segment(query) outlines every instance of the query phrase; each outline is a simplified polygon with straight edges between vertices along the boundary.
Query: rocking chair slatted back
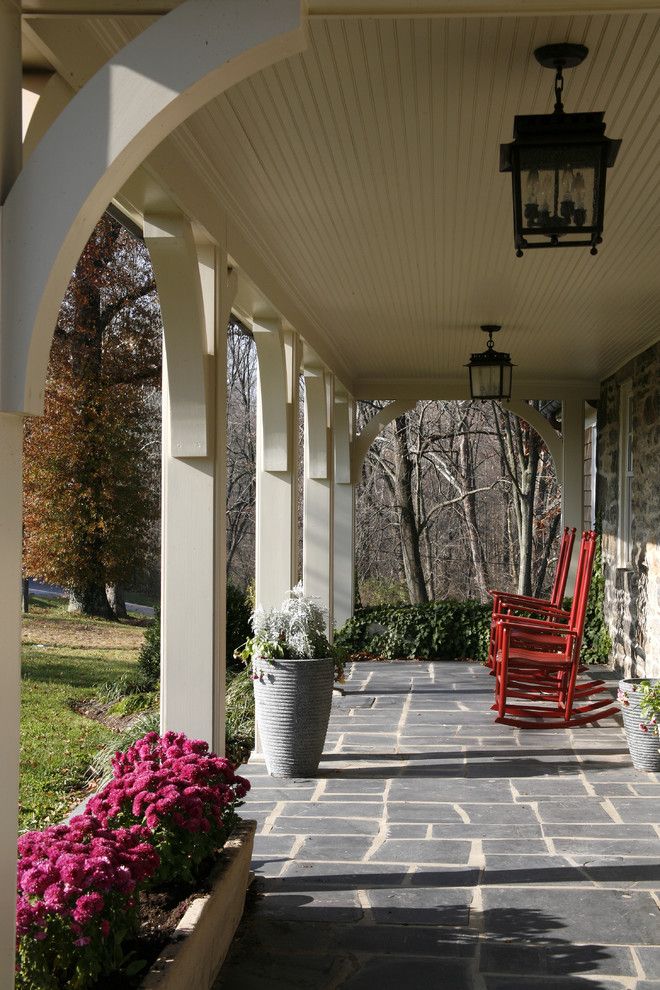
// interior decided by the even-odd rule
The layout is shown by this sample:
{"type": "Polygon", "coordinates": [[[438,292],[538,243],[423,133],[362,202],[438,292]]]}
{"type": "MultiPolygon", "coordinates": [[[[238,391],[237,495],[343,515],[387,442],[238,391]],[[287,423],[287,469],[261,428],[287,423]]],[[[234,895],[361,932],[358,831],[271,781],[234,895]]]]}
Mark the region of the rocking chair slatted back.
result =
{"type": "Polygon", "coordinates": [[[563,599],[567,581],[573,549],[576,531],[575,527],[571,528],[565,527],[562,537],[559,555],[549,602],[556,607],[560,607],[563,599]]]}
{"type": "Polygon", "coordinates": [[[545,608],[557,609],[561,607],[568,576],[575,538],[575,528],[565,527],[562,537],[558,559],[550,599],[543,599],[498,591],[491,591],[493,602],[488,660],[488,665],[494,670],[497,633],[496,626],[498,618],[504,614],[508,614],[513,610],[532,611],[538,614],[543,614],[545,608]]]}
{"type": "Polygon", "coordinates": [[[493,707],[498,713],[497,721],[523,728],[555,728],[586,724],[617,713],[603,681],[588,679],[585,683],[577,684],[577,677],[580,670],[580,652],[583,636],[596,543],[596,532],[584,531],[581,540],[573,600],[570,613],[562,622],[501,615],[498,621],[496,660],[496,698],[493,707]],[[516,699],[525,699],[527,703],[516,703],[516,699]],[[588,703],[574,705],[575,700],[588,703]]]}

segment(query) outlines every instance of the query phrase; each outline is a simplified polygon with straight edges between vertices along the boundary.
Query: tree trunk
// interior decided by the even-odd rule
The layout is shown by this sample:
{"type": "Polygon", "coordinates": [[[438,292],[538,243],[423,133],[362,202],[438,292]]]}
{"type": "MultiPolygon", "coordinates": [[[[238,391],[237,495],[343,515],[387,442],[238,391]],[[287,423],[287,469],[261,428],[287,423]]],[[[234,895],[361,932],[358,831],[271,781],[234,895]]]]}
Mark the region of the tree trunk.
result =
{"type": "Polygon", "coordinates": [[[22,577],[22,607],[23,613],[27,614],[29,611],[29,577],[22,577]]]}
{"type": "Polygon", "coordinates": [[[561,517],[558,512],[552,519],[544,549],[539,562],[539,566],[534,593],[536,597],[542,597],[543,593],[543,588],[547,571],[549,556],[558,532],[561,517]]]}
{"type": "Polygon", "coordinates": [[[479,596],[481,600],[486,601],[489,584],[488,569],[478,525],[476,510],[476,496],[470,491],[476,487],[476,476],[470,450],[470,444],[467,429],[459,435],[459,464],[464,480],[467,493],[461,503],[467,531],[469,546],[475,574],[479,596]]]}
{"type": "Polygon", "coordinates": [[[108,601],[104,585],[93,583],[82,587],[69,589],[69,602],[68,609],[69,613],[113,619],[114,615],[108,601]]]}
{"type": "Polygon", "coordinates": [[[407,442],[407,424],[405,415],[396,418],[394,426],[394,459],[395,473],[394,484],[396,507],[403,552],[404,571],[410,599],[413,604],[427,603],[429,599],[423,568],[420,547],[419,530],[414,508],[412,485],[413,465],[407,442]]]}
{"type": "Polygon", "coordinates": [[[116,584],[112,585],[106,585],[106,595],[108,603],[116,619],[123,619],[128,618],[126,606],[124,589],[122,585],[116,584]]]}

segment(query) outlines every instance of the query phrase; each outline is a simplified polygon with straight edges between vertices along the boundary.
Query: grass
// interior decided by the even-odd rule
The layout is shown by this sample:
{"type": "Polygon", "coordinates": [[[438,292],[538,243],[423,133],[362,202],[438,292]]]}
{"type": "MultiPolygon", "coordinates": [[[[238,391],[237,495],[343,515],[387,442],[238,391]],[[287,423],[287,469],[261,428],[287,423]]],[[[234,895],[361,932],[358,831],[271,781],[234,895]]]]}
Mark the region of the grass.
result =
{"type": "Polygon", "coordinates": [[[143,606],[148,606],[153,608],[159,605],[159,600],[157,595],[136,591],[128,591],[124,593],[126,602],[143,606]]]}
{"type": "Polygon", "coordinates": [[[111,743],[115,734],[104,726],[75,712],[71,704],[90,698],[101,684],[134,672],[138,648],[142,640],[144,623],[130,620],[120,623],[70,616],[63,605],[52,599],[35,600],[31,607],[32,611],[24,620],[23,639],[21,730],[20,830],[39,828],[61,820],[84,796],[85,774],[93,757],[100,748],[111,743]]]}
{"type": "MultiPolygon", "coordinates": [[[[83,799],[89,787],[90,765],[101,774],[106,773],[111,754],[141,734],[142,721],[149,730],[157,725],[157,711],[146,712],[137,727],[116,731],[76,712],[75,704],[101,696],[111,701],[116,690],[116,714],[130,714],[135,707],[156,704],[156,693],[123,696],[121,681],[137,674],[136,660],[149,619],[130,619],[119,622],[70,615],[63,600],[32,597],[29,614],[23,618],[23,644],[19,831],[41,828],[60,820],[83,799]]],[[[254,703],[250,671],[229,672],[227,695],[227,756],[238,764],[246,760],[252,747],[254,730],[254,703]]]]}

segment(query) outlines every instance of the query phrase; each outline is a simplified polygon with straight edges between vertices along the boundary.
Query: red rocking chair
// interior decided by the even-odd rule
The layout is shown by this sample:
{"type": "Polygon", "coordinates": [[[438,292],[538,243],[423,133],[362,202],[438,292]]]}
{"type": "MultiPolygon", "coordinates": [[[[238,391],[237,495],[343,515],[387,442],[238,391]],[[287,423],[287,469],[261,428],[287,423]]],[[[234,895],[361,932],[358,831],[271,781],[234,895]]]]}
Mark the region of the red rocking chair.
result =
{"type": "Polygon", "coordinates": [[[565,527],[563,534],[550,599],[544,599],[493,590],[488,591],[493,600],[488,661],[488,666],[494,671],[497,634],[497,623],[500,618],[518,611],[530,612],[537,616],[551,617],[561,613],[561,606],[567,581],[576,530],[565,527]]]}
{"type": "Polygon", "coordinates": [[[556,609],[556,615],[541,619],[505,615],[497,619],[495,666],[496,688],[493,709],[497,711],[496,721],[522,728],[538,729],[571,727],[590,723],[617,713],[604,681],[588,679],[582,683],[577,682],[581,668],[579,658],[592,570],[596,535],[593,531],[582,535],[573,603],[569,614],[556,609]]]}

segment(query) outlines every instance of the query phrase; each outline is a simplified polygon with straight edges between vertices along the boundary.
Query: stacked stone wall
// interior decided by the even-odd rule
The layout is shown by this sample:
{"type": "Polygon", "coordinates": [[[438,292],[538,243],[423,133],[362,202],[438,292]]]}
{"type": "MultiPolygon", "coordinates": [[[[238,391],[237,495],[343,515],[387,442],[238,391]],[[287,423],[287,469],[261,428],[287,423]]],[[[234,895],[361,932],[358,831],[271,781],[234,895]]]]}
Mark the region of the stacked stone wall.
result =
{"type": "Polygon", "coordinates": [[[627,676],[660,676],[660,341],[624,366],[602,383],[598,416],[598,448],[597,511],[602,523],[605,585],[605,614],[613,644],[613,657],[616,667],[627,676]],[[632,548],[630,567],[618,568],[620,387],[627,379],[632,382],[633,472],[631,508],[632,548]]]}

